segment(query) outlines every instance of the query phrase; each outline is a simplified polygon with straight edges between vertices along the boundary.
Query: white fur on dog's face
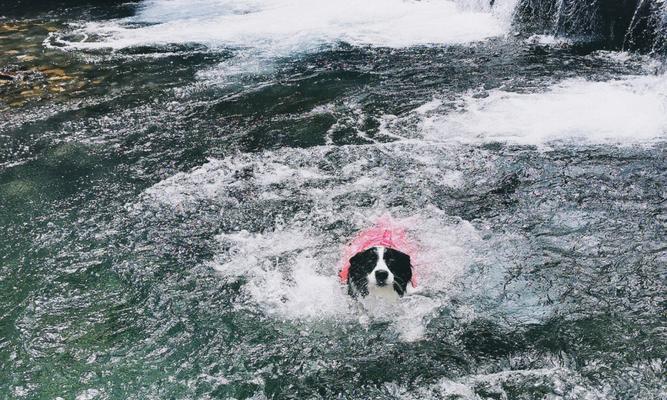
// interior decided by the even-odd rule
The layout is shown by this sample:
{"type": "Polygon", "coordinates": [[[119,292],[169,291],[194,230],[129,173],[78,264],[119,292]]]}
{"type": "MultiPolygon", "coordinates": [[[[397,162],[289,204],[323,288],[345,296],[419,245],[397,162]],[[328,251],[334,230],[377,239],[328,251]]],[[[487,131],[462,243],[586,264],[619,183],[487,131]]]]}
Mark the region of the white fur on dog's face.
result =
{"type": "Polygon", "coordinates": [[[389,296],[394,297],[398,297],[398,294],[393,290],[394,274],[389,269],[384,259],[385,247],[379,246],[375,248],[379,259],[375,267],[367,276],[369,294],[379,297],[385,297],[389,296]],[[378,270],[381,275],[384,271],[388,274],[386,280],[378,282],[377,275],[378,270]]]}

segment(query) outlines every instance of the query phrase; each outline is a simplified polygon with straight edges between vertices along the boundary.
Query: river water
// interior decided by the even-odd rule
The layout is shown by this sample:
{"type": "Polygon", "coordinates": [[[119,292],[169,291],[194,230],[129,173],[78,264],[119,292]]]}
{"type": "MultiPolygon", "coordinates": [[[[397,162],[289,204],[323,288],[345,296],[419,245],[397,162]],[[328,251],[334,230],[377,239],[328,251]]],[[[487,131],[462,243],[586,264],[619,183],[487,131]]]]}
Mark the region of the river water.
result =
{"type": "Polygon", "coordinates": [[[519,34],[513,24],[516,1],[463,1],[147,0],[140,3],[74,6],[5,16],[0,26],[0,134],[0,397],[15,399],[334,399],[667,399],[666,279],[667,79],[659,56],[612,50],[575,37],[519,34]],[[370,315],[353,304],[336,278],[341,250],[354,234],[388,213],[421,245],[418,291],[370,315]]]}

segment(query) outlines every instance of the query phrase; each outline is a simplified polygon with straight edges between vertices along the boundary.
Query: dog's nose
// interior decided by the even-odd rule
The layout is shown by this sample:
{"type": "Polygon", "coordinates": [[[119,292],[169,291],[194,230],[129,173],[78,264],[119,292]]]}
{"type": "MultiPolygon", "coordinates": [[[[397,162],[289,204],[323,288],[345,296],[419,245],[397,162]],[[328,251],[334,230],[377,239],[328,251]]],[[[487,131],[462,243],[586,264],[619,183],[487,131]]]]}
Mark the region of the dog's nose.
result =
{"type": "Polygon", "coordinates": [[[378,282],[383,282],[387,280],[388,276],[388,271],[384,270],[379,270],[375,272],[375,277],[378,282]]]}

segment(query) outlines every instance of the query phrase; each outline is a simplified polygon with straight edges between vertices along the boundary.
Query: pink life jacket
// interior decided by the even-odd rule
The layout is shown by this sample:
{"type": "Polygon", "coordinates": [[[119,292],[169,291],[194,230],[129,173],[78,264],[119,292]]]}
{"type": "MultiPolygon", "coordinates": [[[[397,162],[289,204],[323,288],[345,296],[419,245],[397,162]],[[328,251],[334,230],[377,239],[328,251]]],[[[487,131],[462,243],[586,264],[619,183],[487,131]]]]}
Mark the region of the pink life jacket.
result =
{"type": "MultiPolygon", "coordinates": [[[[341,263],[342,267],[339,274],[342,283],[347,283],[349,274],[350,260],[353,256],[370,248],[376,246],[381,246],[391,248],[402,252],[409,255],[414,254],[418,246],[409,240],[405,229],[388,216],[382,216],[373,227],[359,232],[351,242],[346,247],[343,252],[341,263]]],[[[412,259],[413,267],[411,283],[412,287],[416,287],[417,281],[414,266],[414,262],[412,259]]]]}

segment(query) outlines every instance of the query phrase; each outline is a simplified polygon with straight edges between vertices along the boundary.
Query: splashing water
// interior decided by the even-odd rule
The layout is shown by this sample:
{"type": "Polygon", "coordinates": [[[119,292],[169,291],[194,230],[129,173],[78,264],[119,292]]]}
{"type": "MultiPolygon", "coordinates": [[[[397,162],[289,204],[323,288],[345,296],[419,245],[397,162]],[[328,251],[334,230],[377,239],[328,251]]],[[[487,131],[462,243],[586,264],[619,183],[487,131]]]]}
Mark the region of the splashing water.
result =
{"type": "Polygon", "coordinates": [[[465,142],[498,141],[537,145],[562,140],[574,140],[596,144],[603,143],[626,144],[649,143],[663,140],[667,134],[667,75],[634,77],[605,82],[595,82],[576,78],[558,83],[543,93],[520,93],[497,90],[484,92],[484,96],[472,94],[464,98],[460,112],[441,115],[432,112],[422,121],[426,139],[438,141],[444,140],[465,142]]]}
{"type": "Polygon", "coordinates": [[[0,304],[0,398],[59,398],[104,399],[187,398],[514,399],[655,399],[665,394],[664,292],[665,239],[664,217],[666,98],[664,66],[650,56],[618,52],[570,37],[530,36],[511,24],[516,1],[447,1],[156,0],[115,6],[84,0],[85,5],[0,23],[0,50],[12,64],[0,69],[0,228],[0,304]],[[394,302],[351,300],[337,274],[351,242],[385,215],[391,215],[396,232],[418,247],[418,284],[410,294],[394,302]]]}
{"type": "MultiPolygon", "coordinates": [[[[268,153],[261,156],[262,161],[252,157],[213,160],[188,174],[180,174],[157,184],[145,193],[144,205],[136,205],[138,210],[155,205],[180,212],[188,212],[203,202],[212,202],[221,206],[220,218],[239,218],[225,213],[239,201],[233,192],[257,191],[257,207],[264,208],[262,204],[286,201],[285,196],[298,196],[301,203],[313,204],[313,211],[298,213],[290,218],[290,224],[278,220],[273,230],[253,233],[241,228],[242,222],[238,220],[240,232],[221,234],[215,238],[220,250],[210,265],[230,282],[241,279],[247,282],[243,289],[251,307],[258,305],[267,312],[285,318],[328,319],[344,317],[350,313],[350,302],[343,287],[336,277],[339,271],[338,260],[348,247],[344,245],[346,238],[338,232],[317,231],[308,225],[315,221],[326,225],[341,221],[356,221],[356,231],[379,221],[386,226],[386,216],[375,219],[378,208],[367,215],[359,214],[359,209],[341,210],[342,198],[365,192],[379,190],[390,180],[383,168],[377,166],[360,179],[355,177],[367,161],[359,158],[355,167],[343,169],[334,175],[325,172],[317,162],[329,149],[324,148],[313,151],[268,153]],[[253,177],[240,182],[237,177],[242,170],[253,177]]],[[[468,224],[462,221],[445,224],[433,222],[447,217],[432,209],[433,215],[412,214],[410,218],[391,223],[404,236],[407,228],[420,247],[418,251],[408,244],[415,254],[420,276],[425,279],[418,292],[446,294],[438,301],[432,295],[422,296],[416,295],[401,305],[402,313],[388,315],[403,317],[396,328],[407,340],[416,340],[422,337],[427,320],[423,319],[445,301],[457,277],[464,272],[470,256],[463,246],[479,240],[478,233],[468,224]]],[[[356,150],[340,154],[347,158],[356,157],[356,150]]],[[[443,185],[457,185],[456,181],[444,181],[443,185]]],[[[405,153],[399,151],[396,156],[405,157],[405,153]]],[[[289,216],[280,214],[281,219],[289,216]]]]}
{"type": "Polygon", "coordinates": [[[136,46],[198,43],[213,47],[257,49],[265,55],[281,56],[313,50],[340,42],[361,45],[400,47],[419,45],[465,43],[503,34],[510,28],[508,10],[513,10],[513,2],[506,1],[503,7],[490,8],[485,2],[472,1],[462,2],[443,0],[415,1],[396,0],[352,1],[263,0],[241,1],[201,1],[193,3],[185,0],[154,0],[143,4],[138,15],[128,20],[100,23],[89,23],[73,34],[86,37],[84,41],[72,41],[65,38],[54,38],[58,45],[73,49],[118,49],[136,46]],[[137,23],[151,23],[147,26],[136,26],[137,23]]]}

